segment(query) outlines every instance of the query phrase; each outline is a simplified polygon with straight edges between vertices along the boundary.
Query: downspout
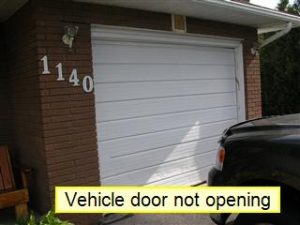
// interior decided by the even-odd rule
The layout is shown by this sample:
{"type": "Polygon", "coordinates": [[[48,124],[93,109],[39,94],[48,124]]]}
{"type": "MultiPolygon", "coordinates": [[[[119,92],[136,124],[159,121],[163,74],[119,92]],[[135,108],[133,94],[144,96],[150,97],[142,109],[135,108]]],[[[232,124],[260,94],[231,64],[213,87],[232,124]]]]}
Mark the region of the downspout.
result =
{"type": "Polygon", "coordinates": [[[290,32],[293,26],[294,25],[290,22],[288,22],[285,28],[279,32],[275,33],[275,34],[265,40],[259,45],[258,49],[260,49],[264,47],[269,44],[285,35],[290,32]]]}
{"type": "Polygon", "coordinates": [[[282,30],[278,32],[265,40],[260,45],[256,43],[254,43],[252,49],[251,47],[251,51],[252,55],[253,55],[257,56],[260,49],[261,49],[267,45],[287,34],[290,32],[293,27],[293,23],[292,22],[288,22],[284,28],[282,29],[275,27],[266,28],[257,31],[258,34],[262,34],[267,33],[278,30],[282,30]]]}

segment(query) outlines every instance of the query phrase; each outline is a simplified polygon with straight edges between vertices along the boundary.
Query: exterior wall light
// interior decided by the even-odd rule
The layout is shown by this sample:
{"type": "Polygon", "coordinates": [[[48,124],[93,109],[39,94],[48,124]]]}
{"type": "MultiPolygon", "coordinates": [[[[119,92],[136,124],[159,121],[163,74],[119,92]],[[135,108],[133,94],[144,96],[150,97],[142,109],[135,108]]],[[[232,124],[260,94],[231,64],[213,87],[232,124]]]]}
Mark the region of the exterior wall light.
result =
{"type": "Polygon", "coordinates": [[[78,29],[79,29],[78,26],[72,25],[67,25],[65,26],[64,27],[64,34],[62,38],[63,43],[69,46],[69,48],[72,48],[72,45],[74,40],[77,35],[78,29]]]}
{"type": "Polygon", "coordinates": [[[257,57],[258,55],[259,57],[259,45],[256,41],[254,44],[253,42],[253,45],[251,49],[251,51],[252,55],[257,57]]]}

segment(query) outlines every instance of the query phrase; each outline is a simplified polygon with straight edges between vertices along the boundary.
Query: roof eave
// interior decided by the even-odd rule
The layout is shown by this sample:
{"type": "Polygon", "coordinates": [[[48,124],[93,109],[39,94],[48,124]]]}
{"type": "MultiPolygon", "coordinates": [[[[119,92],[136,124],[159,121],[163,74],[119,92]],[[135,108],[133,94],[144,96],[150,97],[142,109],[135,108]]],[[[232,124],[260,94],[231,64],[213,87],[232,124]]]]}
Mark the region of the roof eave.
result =
{"type": "Polygon", "coordinates": [[[236,9],[238,9],[244,12],[258,14],[256,15],[263,16],[267,16],[271,18],[278,19],[280,19],[287,22],[292,22],[294,28],[300,26],[300,17],[298,16],[272,9],[255,5],[253,4],[247,4],[239,2],[227,0],[222,1],[218,0],[191,0],[195,2],[204,1],[208,3],[215,4],[226,7],[232,7],[236,9]]]}

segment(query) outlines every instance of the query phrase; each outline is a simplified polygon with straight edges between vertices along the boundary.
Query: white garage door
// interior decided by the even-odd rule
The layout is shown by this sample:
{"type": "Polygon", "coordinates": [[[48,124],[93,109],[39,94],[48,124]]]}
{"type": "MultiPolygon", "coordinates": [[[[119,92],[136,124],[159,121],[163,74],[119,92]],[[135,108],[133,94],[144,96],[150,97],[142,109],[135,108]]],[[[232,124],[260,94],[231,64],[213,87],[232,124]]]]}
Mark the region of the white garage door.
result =
{"type": "Polygon", "coordinates": [[[101,179],[102,184],[130,184],[134,185],[147,184],[195,184],[206,180],[208,170],[214,165],[218,139],[223,130],[239,120],[236,80],[235,51],[233,47],[223,47],[205,46],[197,44],[194,37],[187,44],[187,36],[160,34],[145,32],[118,30],[93,26],[92,31],[92,43],[95,84],[96,112],[101,179]],[[172,42],[169,37],[177,37],[172,42]]]}

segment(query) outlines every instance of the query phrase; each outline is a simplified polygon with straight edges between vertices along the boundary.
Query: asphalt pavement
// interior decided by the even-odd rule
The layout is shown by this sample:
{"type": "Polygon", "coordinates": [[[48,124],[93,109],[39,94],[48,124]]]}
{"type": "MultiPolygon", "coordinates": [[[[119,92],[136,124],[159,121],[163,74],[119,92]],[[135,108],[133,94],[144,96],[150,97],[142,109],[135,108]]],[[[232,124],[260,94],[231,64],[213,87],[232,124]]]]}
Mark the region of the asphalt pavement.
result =
{"type": "Polygon", "coordinates": [[[116,225],[215,225],[210,219],[208,215],[206,214],[136,214],[134,215],[130,215],[124,218],[120,217],[120,219],[117,215],[109,217],[108,215],[107,220],[106,218],[107,224],[116,225]],[[119,219],[119,221],[115,222],[111,222],[115,219],[117,220],[119,219]]]}

